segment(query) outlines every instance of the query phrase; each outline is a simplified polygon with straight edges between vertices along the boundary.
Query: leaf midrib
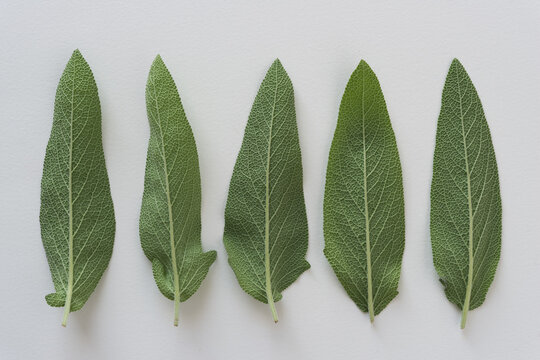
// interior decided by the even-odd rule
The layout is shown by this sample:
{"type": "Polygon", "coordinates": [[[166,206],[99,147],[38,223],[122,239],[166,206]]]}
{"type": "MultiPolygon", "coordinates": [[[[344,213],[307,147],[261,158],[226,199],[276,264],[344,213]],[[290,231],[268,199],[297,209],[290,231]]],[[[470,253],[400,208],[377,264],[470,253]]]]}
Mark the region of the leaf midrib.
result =
{"type": "Polygon", "coordinates": [[[457,87],[459,99],[460,113],[464,151],[466,175],[467,179],[467,192],[469,216],[469,228],[468,251],[469,262],[466,292],[464,303],[462,311],[461,328],[465,328],[471,298],[473,278],[474,263],[473,242],[473,212],[472,203],[471,180],[468,159],[468,155],[465,130],[461,91],[459,81],[459,71],[457,71],[457,87]]]}
{"type": "Polygon", "coordinates": [[[156,108],[157,120],[157,124],[160,132],[161,152],[164,168],[165,188],[167,200],[169,221],[170,246],[171,248],[171,260],[173,271],[174,293],[174,326],[178,326],[179,302],[180,293],[179,284],[179,279],[176,258],[176,251],[174,235],[174,225],[170,192],[167,163],[165,153],[164,138],[161,123],[159,105],[155,85],[152,77],[152,81],[154,96],[154,100],[156,108]]]}
{"type": "Polygon", "coordinates": [[[270,122],[267,155],[267,159],[265,179],[265,237],[264,241],[265,245],[265,278],[266,282],[265,284],[267,300],[273,314],[274,322],[278,323],[278,317],[274,302],[272,290],[270,263],[270,233],[269,235],[270,227],[270,172],[271,149],[272,141],[272,135],[277,97],[278,84],[277,67],[275,68],[275,84],[274,99],[272,105],[272,114],[270,122]]]}
{"type": "Polygon", "coordinates": [[[64,328],[67,324],[67,319],[71,310],[71,306],[73,290],[74,267],[73,248],[73,193],[72,188],[73,156],[73,133],[74,111],[75,73],[75,69],[73,69],[72,82],[71,106],[70,117],[70,130],[69,153],[69,168],[68,179],[69,221],[68,256],[68,280],[62,325],[64,328]]]}
{"type": "Polygon", "coordinates": [[[368,298],[368,310],[371,322],[374,323],[374,314],[373,293],[372,276],[370,234],[368,202],[367,185],[367,162],[365,128],[365,80],[364,78],[365,72],[363,68],[362,73],[362,77],[364,81],[362,81],[362,132],[363,154],[363,167],[364,197],[365,232],[366,234],[366,254],[367,272],[368,298]]]}

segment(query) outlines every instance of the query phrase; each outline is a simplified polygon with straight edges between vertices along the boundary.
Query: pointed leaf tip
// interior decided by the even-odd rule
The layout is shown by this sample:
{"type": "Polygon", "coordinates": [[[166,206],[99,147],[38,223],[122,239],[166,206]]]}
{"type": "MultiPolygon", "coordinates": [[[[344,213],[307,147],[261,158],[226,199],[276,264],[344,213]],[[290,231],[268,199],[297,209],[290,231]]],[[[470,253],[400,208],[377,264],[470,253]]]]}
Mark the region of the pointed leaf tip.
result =
{"type": "Polygon", "coordinates": [[[272,64],[270,68],[277,67],[279,69],[283,69],[285,71],[284,67],[280,60],[278,59],[280,58],[276,58],[272,64]]]}
{"type": "Polygon", "coordinates": [[[371,73],[373,73],[373,75],[375,75],[372,69],[367,62],[363,59],[362,59],[355,70],[355,72],[358,71],[362,70],[367,71],[371,73]]]}
{"type": "Polygon", "coordinates": [[[164,62],[161,56],[159,55],[161,54],[157,54],[153,61],[152,66],[157,65],[157,64],[164,65],[164,62]]]}
{"type": "Polygon", "coordinates": [[[464,70],[464,67],[460,61],[456,58],[455,57],[452,61],[451,66],[451,68],[455,68],[456,67],[464,70]]]}
{"type": "Polygon", "coordinates": [[[70,60],[78,58],[80,58],[84,60],[84,56],[83,58],[82,54],[79,49],[75,49],[72,53],[70,60]]]}

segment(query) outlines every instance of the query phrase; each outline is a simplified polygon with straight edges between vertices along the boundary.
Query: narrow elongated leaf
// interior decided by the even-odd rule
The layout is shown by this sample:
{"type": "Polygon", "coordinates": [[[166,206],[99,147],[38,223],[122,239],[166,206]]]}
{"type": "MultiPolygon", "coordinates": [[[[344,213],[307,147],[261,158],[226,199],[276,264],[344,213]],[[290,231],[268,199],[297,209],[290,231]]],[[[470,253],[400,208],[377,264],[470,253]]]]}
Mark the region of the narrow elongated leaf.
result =
{"type": "Polygon", "coordinates": [[[324,218],[325,254],[339,280],[351,298],[362,311],[368,312],[372,323],[375,315],[379,314],[397,294],[405,239],[404,222],[404,202],[401,166],[395,138],[381,88],[375,74],[365,61],[361,61],[349,80],[341,102],[338,120],[329,156],[324,202],[324,218]]]}
{"type": "Polygon", "coordinates": [[[152,263],[153,274],[158,287],[164,296],[174,301],[174,325],[178,326],[179,303],[185,301],[195,293],[206,276],[209,268],[216,259],[216,251],[203,252],[201,241],[201,189],[198,156],[193,134],[185,113],[174,81],[159,54],[151,66],[146,89],[147,112],[150,125],[150,137],[147,157],[146,172],[139,227],[141,244],[145,254],[152,263]]]}
{"type": "Polygon", "coordinates": [[[42,178],[40,219],[42,238],[56,292],[46,296],[46,301],[50,306],[65,307],[62,325],[66,325],[68,314],[83,307],[99,281],[109,262],[112,253],[115,231],[114,211],[102,145],[101,114],[97,88],[90,67],[77,49],[69,61],[59,82],[55,103],[53,124],[49,141],[47,147],[42,178]]]}
{"type": "Polygon", "coordinates": [[[225,214],[224,244],[229,256],[229,263],[234,271],[241,287],[254,298],[270,306],[275,323],[278,319],[274,303],[282,298],[281,292],[296,280],[310,265],[304,258],[307,252],[308,238],[307,220],[303,192],[302,166],[295,112],[293,86],[280,61],[276,60],[269,69],[256,97],[246,126],[243,143],[238,156],[230,184],[228,199],[225,214]]]}
{"type": "Polygon", "coordinates": [[[431,192],[431,237],[434,265],[444,286],[447,298],[462,310],[461,328],[465,327],[468,311],[479,307],[484,301],[489,287],[493,280],[500,255],[502,214],[497,165],[490,133],[480,100],[472,82],[460,62],[455,58],[450,68],[443,91],[441,110],[438,121],[431,192]]]}

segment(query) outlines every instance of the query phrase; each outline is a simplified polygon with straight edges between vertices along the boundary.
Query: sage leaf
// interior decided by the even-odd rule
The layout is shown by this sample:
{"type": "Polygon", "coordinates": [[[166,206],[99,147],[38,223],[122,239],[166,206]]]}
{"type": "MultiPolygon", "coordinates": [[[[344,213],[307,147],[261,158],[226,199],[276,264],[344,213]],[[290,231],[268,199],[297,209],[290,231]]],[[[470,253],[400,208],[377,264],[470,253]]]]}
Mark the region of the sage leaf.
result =
{"type": "Polygon", "coordinates": [[[465,327],[468,311],[479,307],[484,301],[488,290],[493,280],[500,255],[502,214],[497,165],[490,133],[480,100],[471,80],[459,61],[455,58],[450,67],[443,90],[441,108],[437,128],[431,191],[431,238],[434,264],[445,290],[448,300],[462,309],[461,329],[465,327]]]}
{"type": "Polygon", "coordinates": [[[371,322],[398,293],[397,289],[399,280],[405,240],[404,203],[401,165],[395,138],[381,88],[375,74],[365,61],[361,61],[349,80],[341,102],[337,124],[329,155],[324,200],[324,227],[325,247],[324,252],[336,275],[350,297],[362,311],[368,312],[371,322]]]}
{"type": "Polygon", "coordinates": [[[41,202],[40,219],[42,239],[56,291],[44,297],[50,306],[65,308],[62,325],[66,326],[69,313],[81,309],[97,285],[111,258],[115,233],[115,218],[102,144],[101,113],[97,87],[91,69],[79,51],[75,50],[62,75],[57,89],[52,129],[46,151],[41,187],[41,202]]]}
{"type": "Polygon", "coordinates": [[[178,327],[179,303],[187,300],[195,293],[208,273],[209,268],[216,259],[216,251],[203,252],[201,241],[201,187],[198,155],[192,130],[186,116],[174,81],[159,54],[151,65],[146,88],[146,98],[147,114],[150,126],[150,136],[147,155],[146,170],[139,227],[141,244],[145,254],[152,263],[153,274],[157,285],[163,295],[174,302],[174,325],[178,327]]]}
{"type": "Polygon", "coordinates": [[[269,304],[275,323],[279,320],[274,303],[282,298],[282,291],[294,282],[310,265],[305,259],[308,243],[308,229],[303,190],[302,165],[295,111],[293,87],[291,81],[278,59],[269,68],[256,97],[247,124],[242,145],[236,162],[231,180],[225,214],[224,244],[228,254],[228,261],[234,272],[242,289],[259,301],[269,304]]]}

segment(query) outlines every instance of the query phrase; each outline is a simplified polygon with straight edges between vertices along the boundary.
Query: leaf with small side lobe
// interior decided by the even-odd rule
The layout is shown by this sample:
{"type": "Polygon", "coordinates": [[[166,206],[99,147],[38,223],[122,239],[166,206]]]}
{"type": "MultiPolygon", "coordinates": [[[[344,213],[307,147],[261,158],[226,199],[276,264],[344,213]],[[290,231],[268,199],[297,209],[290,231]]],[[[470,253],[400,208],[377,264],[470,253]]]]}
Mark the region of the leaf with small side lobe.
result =
{"type": "Polygon", "coordinates": [[[41,188],[41,204],[40,219],[42,238],[56,292],[46,296],[46,300],[49,305],[59,307],[64,306],[64,316],[62,324],[66,325],[68,313],[81,309],[97,285],[111,258],[115,233],[115,218],[102,144],[101,113],[97,87],[91,69],[77,49],[67,64],[59,83],[55,102],[53,124],[45,158],[41,188]]]}
{"type": "Polygon", "coordinates": [[[324,204],[324,218],[325,254],[338,278],[351,298],[362,311],[368,312],[372,323],[375,315],[379,314],[397,294],[405,237],[404,203],[401,166],[396,141],[381,88],[375,74],[365,61],[361,61],[349,80],[341,102],[337,124],[330,152],[327,171],[324,204]]]}
{"type": "Polygon", "coordinates": [[[438,120],[431,192],[431,238],[434,264],[445,290],[447,298],[462,310],[461,328],[465,327],[468,311],[479,307],[484,301],[489,287],[493,280],[500,255],[502,214],[497,165],[490,133],[480,100],[472,82],[460,62],[455,58],[449,70],[443,92],[441,110],[438,120]]]}
{"type": "Polygon", "coordinates": [[[197,291],[216,257],[216,251],[203,252],[201,241],[201,188],[198,155],[192,130],[187,119],[174,81],[159,54],[151,66],[146,89],[146,97],[147,113],[150,125],[150,137],[148,149],[145,180],[139,227],[141,243],[144,253],[152,263],[153,274],[158,287],[164,296],[174,301],[174,325],[178,326],[179,303],[187,300],[197,291]]]}
{"type": "Polygon", "coordinates": [[[276,60],[269,69],[261,85],[253,105],[244,134],[243,143],[238,156],[231,180],[225,214],[224,244],[228,254],[229,263],[234,271],[242,289],[259,301],[269,304],[275,323],[278,319],[274,303],[282,298],[281,292],[294,282],[310,265],[305,259],[308,243],[308,232],[303,190],[302,165],[295,111],[292,83],[280,62],[276,60]]]}

